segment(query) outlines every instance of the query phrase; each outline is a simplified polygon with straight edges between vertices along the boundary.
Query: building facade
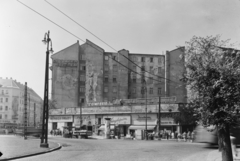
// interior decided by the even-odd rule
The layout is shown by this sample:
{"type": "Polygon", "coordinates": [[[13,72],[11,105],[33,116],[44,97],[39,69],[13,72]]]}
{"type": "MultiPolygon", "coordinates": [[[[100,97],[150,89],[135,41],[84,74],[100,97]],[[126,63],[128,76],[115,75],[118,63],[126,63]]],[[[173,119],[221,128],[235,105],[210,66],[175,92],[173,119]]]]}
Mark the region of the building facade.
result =
{"type": "Polygon", "coordinates": [[[167,52],[166,55],[129,53],[129,51],[124,49],[117,52],[106,52],[100,47],[88,40],[80,46],[78,41],[74,44],[52,55],[52,98],[56,105],[57,109],[51,110],[49,118],[49,130],[58,128],[62,129],[65,126],[79,126],[81,116],[82,124],[87,125],[94,125],[96,130],[101,129],[101,125],[104,124],[104,118],[110,117],[112,126],[117,126],[123,135],[125,135],[132,130],[140,129],[147,124],[155,130],[159,112],[159,97],[161,97],[161,129],[164,130],[174,131],[179,130],[178,124],[174,122],[171,116],[178,113],[178,109],[179,103],[186,103],[186,89],[179,80],[185,69],[181,62],[180,56],[185,48],[180,48],[167,52]]]}
{"type": "Polygon", "coordinates": [[[34,90],[28,87],[27,90],[27,117],[24,116],[25,110],[24,104],[24,100],[25,86],[15,80],[10,79],[6,78],[7,79],[0,78],[0,126],[3,127],[4,125],[23,126],[25,118],[27,119],[27,125],[30,126],[36,126],[40,124],[41,123],[42,113],[42,99],[36,94],[34,90]]]}

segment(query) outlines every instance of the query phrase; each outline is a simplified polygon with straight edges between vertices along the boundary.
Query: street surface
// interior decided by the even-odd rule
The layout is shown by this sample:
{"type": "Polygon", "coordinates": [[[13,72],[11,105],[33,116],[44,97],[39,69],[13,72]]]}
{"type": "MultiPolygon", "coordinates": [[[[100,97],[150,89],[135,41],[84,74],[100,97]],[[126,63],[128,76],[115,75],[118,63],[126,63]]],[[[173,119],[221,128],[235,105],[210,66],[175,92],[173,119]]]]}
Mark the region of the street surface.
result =
{"type": "Polygon", "coordinates": [[[169,141],[165,140],[159,141],[149,140],[147,141],[143,140],[139,141],[133,140],[118,140],[114,139],[108,140],[103,139],[99,140],[95,139],[74,139],[58,137],[52,137],[48,140],[63,144],[63,147],[61,149],[53,152],[31,157],[20,159],[17,161],[74,161],[78,160],[87,161],[160,161],[184,161],[189,160],[194,158],[194,161],[202,161],[206,160],[208,153],[214,149],[205,148],[206,145],[197,143],[183,142],[169,141]]]}

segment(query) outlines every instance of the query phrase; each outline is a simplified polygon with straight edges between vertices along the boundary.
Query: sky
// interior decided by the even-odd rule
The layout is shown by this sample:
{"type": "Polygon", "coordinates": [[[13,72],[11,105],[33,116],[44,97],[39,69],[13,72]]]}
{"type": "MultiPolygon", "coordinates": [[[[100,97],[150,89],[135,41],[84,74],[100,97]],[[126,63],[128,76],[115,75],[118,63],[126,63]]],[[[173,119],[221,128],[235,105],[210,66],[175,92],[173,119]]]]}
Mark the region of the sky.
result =
{"type": "MultiPolygon", "coordinates": [[[[115,52],[124,49],[129,50],[130,53],[157,54],[164,54],[166,50],[170,51],[179,46],[184,46],[186,41],[189,41],[194,35],[203,37],[212,35],[214,36],[219,34],[223,40],[231,39],[231,43],[234,43],[236,48],[240,49],[240,0],[233,0],[229,1],[225,0],[170,0],[77,0],[46,0],[103,40],[113,48],[109,47],[82,28],[77,25],[51,6],[44,0],[18,0],[60,26],[77,36],[79,39],[73,36],[48,20],[42,17],[20,3],[16,0],[0,0],[0,77],[5,78],[11,78],[23,84],[27,82],[29,87],[33,89],[42,99],[44,94],[45,66],[47,46],[42,43],[45,33],[49,31],[52,42],[54,53],[59,51],[75,43],[79,40],[80,45],[87,39],[96,44],[108,52],[115,52]]],[[[51,93],[51,79],[49,85],[51,93]]]]}

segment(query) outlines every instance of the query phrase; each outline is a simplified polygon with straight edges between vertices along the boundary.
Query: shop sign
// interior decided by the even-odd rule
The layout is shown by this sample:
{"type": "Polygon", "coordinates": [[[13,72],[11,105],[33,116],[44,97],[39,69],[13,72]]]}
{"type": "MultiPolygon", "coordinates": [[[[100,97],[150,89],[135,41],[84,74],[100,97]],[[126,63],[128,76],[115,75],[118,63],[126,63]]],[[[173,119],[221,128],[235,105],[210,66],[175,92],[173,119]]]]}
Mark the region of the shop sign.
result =
{"type": "Polygon", "coordinates": [[[132,125],[145,125],[147,119],[147,125],[156,125],[157,115],[158,114],[147,114],[147,118],[145,114],[133,114],[132,117],[132,125]]]}
{"type": "Polygon", "coordinates": [[[66,113],[64,111],[66,110],[63,108],[59,108],[61,109],[50,109],[49,111],[49,115],[61,115],[66,113]]]}
{"type": "Polygon", "coordinates": [[[72,116],[49,116],[49,122],[72,122],[73,118],[72,120],[72,116]]]}
{"type": "Polygon", "coordinates": [[[111,118],[110,123],[111,124],[121,125],[122,124],[130,124],[130,116],[103,116],[103,120],[105,120],[105,118],[111,118]]]}
{"type": "Polygon", "coordinates": [[[75,108],[66,108],[66,114],[76,114],[76,112],[75,108]]]}
{"type": "Polygon", "coordinates": [[[99,106],[111,106],[114,104],[110,102],[90,102],[88,103],[87,104],[88,107],[99,106]]]}
{"type": "Polygon", "coordinates": [[[0,120],[0,123],[10,123],[10,121],[8,120],[0,120]]]}
{"type": "MultiPolygon", "coordinates": [[[[95,115],[82,115],[82,125],[89,125],[87,126],[91,125],[95,125],[95,115]]],[[[79,125],[80,121],[78,120],[80,120],[80,116],[78,115],[79,116],[74,116],[74,123],[75,125],[79,125]]]]}
{"type": "Polygon", "coordinates": [[[53,62],[55,65],[55,66],[62,67],[77,67],[78,65],[78,61],[74,60],[64,60],[54,59],[53,62]]]}
{"type": "MultiPolygon", "coordinates": [[[[92,107],[82,108],[82,114],[97,114],[112,113],[131,113],[131,107],[129,106],[122,106],[120,107],[92,107]]],[[[80,108],[76,108],[76,114],[80,114],[80,108]]]]}

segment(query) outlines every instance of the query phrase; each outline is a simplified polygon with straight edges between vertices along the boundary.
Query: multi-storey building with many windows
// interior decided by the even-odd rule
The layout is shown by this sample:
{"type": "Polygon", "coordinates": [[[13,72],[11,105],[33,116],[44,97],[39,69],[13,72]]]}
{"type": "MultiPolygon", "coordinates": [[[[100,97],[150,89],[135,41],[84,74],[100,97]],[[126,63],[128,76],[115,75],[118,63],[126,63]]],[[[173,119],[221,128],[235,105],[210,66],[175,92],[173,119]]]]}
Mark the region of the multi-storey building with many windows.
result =
{"type": "Polygon", "coordinates": [[[25,110],[24,103],[24,85],[14,80],[6,78],[7,79],[0,78],[0,125],[1,127],[5,125],[21,126],[24,125],[24,119],[27,119],[27,125],[30,126],[36,126],[40,124],[41,123],[42,111],[42,99],[37,95],[33,89],[29,88],[27,90],[27,115],[25,118],[24,114],[25,110]]]}
{"type": "Polygon", "coordinates": [[[107,117],[112,117],[112,124],[117,124],[121,131],[125,136],[131,130],[142,128],[146,118],[148,126],[155,129],[158,118],[159,105],[158,98],[162,96],[161,113],[161,129],[173,131],[180,130],[180,126],[171,118],[171,115],[178,113],[178,103],[186,103],[186,89],[183,83],[179,80],[185,71],[183,63],[181,60],[181,55],[184,51],[184,48],[179,48],[172,51],[167,51],[165,55],[144,53],[146,54],[132,53],[124,49],[117,52],[107,52],[103,49],[92,42],[88,40],[80,46],[78,42],[52,55],[52,98],[57,109],[50,111],[49,124],[49,129],[61,128],[64,126],[77,126],[80,122],[79,115],[81,106],[82,120],[83,124],[88,124],[95,125],[96,129],[103,123],[103,119],[107,117]],[[148,116],[144,116],[147,110],[148,116]],[[116,120],[126,120],[117,122],[116,120]]]}

